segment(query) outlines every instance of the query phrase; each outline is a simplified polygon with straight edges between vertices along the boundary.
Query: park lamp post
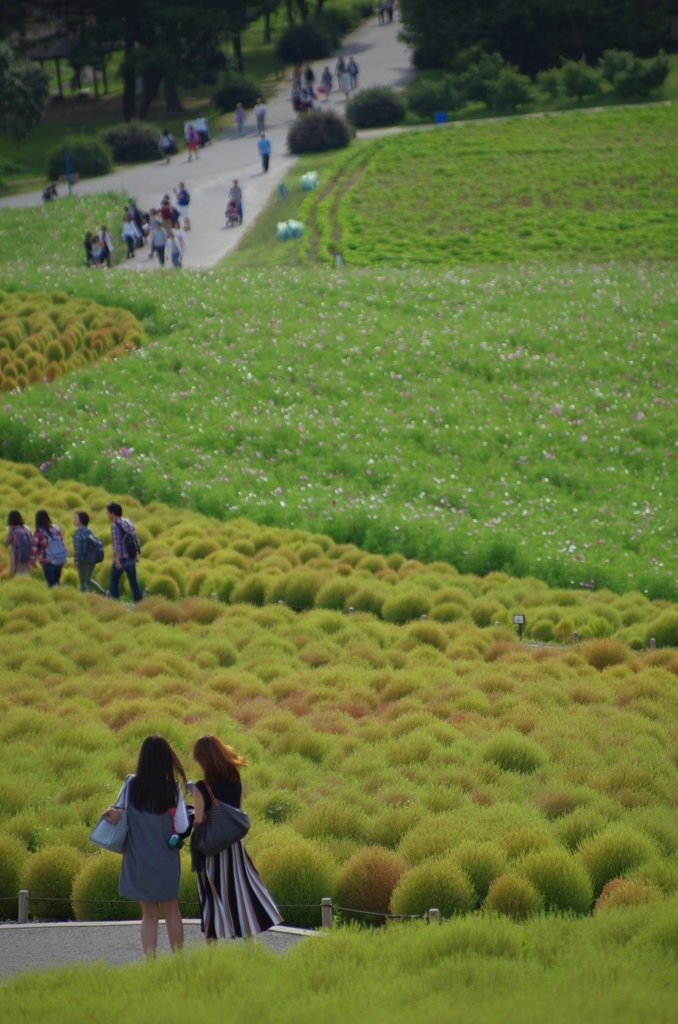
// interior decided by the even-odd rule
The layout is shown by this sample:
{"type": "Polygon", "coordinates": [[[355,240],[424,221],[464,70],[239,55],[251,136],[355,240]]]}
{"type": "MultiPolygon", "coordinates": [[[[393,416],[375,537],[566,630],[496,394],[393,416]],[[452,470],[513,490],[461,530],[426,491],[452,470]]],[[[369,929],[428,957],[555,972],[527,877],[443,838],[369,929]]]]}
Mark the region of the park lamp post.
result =
{"type": "Polygon", "coordinates": [[[525,623],[525,616],[522,614],[513,614],[513,620],[514,624],[518,626],[519,640],[522,641],[522,637],[523,627],[525,623]]]}

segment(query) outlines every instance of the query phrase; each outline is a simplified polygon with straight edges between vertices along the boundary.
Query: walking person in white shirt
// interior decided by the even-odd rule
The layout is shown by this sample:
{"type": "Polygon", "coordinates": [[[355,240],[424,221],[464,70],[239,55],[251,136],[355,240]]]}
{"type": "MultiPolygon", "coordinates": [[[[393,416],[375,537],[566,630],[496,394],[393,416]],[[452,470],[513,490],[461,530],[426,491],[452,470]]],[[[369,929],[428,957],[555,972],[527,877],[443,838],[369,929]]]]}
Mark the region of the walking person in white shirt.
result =
{"type": "Polygon", "coordinates": [[[261,98],[258,98],[256,106],[254,108],[254,112],[256,119],[257,131],[260,136],[265,130],[265,117],[267,109],[261,98]]]}

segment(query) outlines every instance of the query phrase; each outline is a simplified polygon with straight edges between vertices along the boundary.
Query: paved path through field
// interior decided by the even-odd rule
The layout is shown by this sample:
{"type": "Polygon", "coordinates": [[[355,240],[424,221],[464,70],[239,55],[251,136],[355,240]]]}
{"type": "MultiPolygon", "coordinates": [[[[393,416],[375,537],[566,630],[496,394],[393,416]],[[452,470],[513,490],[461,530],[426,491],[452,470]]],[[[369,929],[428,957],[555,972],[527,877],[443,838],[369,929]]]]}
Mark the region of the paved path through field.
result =
{"type": "MultiPolygon", "coordinates": [[[[37,969],[74,962],[95,962],[100,960],[112,966],[141,961],[143,957],[140,936],[140,921],[131,922],[48,924],[0,925],[0,978],[30,969],[37,969]]],[[[309,936],[315,940],[321,933],[276,926],[257,939],[276,952],[284,953],[309,936]]],[[[185,942],[187,946],[203,942],[198,921],[184,920],[185,942]]],[[[159,952],[170,952],[165,927],[162,921],[159,928],[159,952]]]]}
{"type": "MultiPolygon", "coordinates": [[[[184,180],[191,195],[190,214],[192,229],[187,239],[186,268],[211,267],[238,244],[243,232],[264,207],[296,160],[285,152],[287,132],[294,118],[290,101],[291,82],[289,78],[281,83],[276,94],[267,103],[267,133],[272,145],[271,167],[268,174],[263,174],[256,146],[257,138],[253,115],[249,114],[244,138],[239,138],[235,128],[229,130],[200,152],[199,161],[188,163],[185,151],[169,163],[159,162],[122,169],[103,177],[82,181],[74,188],[78,195],[115,190],[136,196],[141,210],[156,207],[165,191],[171,195],[179,180],[184,180]],[[228,190],[236,177],[244,190],[245,227],[224,228],[224,212],[228,190]]],[[[360,68],[358,88],[379,84],[403,87],[412,77],[408,49],[397,40],[398,24],[379,26],[375,16],[345,39],[341,53],[354,56],[360,68]]],[[[0,207],[18,207],[40,204],[40,192],[28,192],[0,199],[0,207]]],[[[317,86],[323,66],[327,63],[333,74],[337,56],[313,64],[317,86]]],[[[156,267],[158,262],[147,260],[147,251],[141,251],[134,262],[141,269],[156,267]]],[[[343,108],[345,100],[335,87],[326,106],[343,108]]],[[[117,235],[121,225],[109,225],[117,235]]]]}

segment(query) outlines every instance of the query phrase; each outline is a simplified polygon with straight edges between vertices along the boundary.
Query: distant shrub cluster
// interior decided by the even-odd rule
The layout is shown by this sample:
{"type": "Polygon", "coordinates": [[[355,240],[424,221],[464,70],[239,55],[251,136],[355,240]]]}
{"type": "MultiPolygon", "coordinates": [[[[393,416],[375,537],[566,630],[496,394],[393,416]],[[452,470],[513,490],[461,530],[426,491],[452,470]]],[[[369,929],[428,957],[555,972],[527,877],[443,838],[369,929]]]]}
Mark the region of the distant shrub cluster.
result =
{"type": "Polygon", "coordinates": [[[376,86],[358,92],[348,105],[347,115],[351,123],[358,129],[363,129],[385,127],[400,124],[404,118],[406,110],[405,104],[401,96],[392,89],[386,87],[376,86]]]}
{"type": "Polygon", "coordinates": [[[313,153],[348,147],[351,136],[348,125],[345,120],[334,112],[335,111],[310,112],[299,117],[290,128],[288,134],[288,147],[293,154],[313,153]]]}
{"type": "Polygon", "coordinates": [[[159,133],[157,129],[150,125],[135,120],[108,128],[101,133],[101,141],[111,149],[115,163],[138,163],[158,158],[158,141],[159,133]]]}
{"type": "Polygon", "coordinates": [[[67,173],[66,158],[65,154],[68,153],[71,173],[76,174],[81,178],[100,176],[110,173],[112,169],[112,161],[110,149],[98,139],[82,135],[65,137],[47,153],[46,173],[48,178],[56,180],[67,173]]]}
{"type": "Polygon", "coordinates": [[[127,354],[142,345],[143,328],[133,314],[125,309],[102,306],[90,299],[70,299],[63,293],[46,294],[21,292],[0,292],[0,388],[5,391],[26,387],[44,380],[52,381],[66,373],[82,368],[103,358],[114,359],[127,354]]]}

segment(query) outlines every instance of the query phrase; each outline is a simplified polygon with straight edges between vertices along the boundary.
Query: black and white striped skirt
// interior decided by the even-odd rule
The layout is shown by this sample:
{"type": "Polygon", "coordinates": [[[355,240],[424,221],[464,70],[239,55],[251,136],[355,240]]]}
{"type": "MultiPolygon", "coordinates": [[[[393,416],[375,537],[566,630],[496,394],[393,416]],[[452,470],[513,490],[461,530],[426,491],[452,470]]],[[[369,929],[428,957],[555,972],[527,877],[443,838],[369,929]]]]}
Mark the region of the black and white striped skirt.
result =
{"type": "Polygon", "coordinates": [[[284,920],[273,899],[263,883],[240,841],[215,856],[197,857],[196,872],[201,910],[201,929],[207,938],[217,939],[242,938],[259,934],[284,920]]]}

